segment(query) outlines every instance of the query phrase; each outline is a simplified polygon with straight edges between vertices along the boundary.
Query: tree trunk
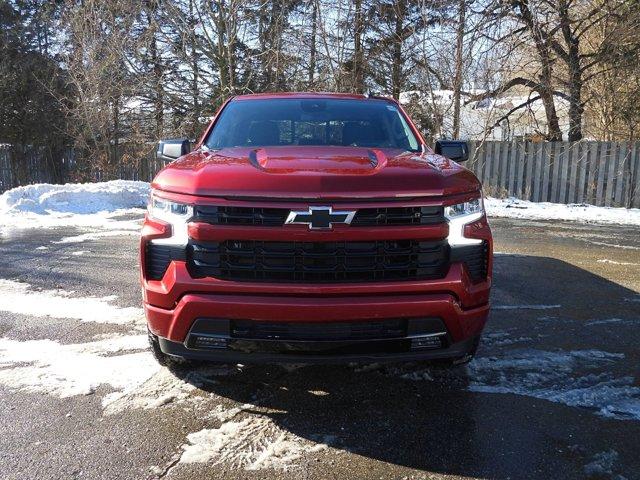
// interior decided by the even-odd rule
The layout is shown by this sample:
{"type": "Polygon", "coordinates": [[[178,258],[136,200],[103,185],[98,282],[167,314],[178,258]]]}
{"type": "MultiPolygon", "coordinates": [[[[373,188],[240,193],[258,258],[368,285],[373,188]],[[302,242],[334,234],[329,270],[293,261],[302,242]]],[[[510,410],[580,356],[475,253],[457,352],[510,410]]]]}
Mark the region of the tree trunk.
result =
{"type": "Polygon", "coordinates": [[[362,37],[364,29],[364,21],[362,11],[362,0],[355,0],[355,21],[354,44],[354,66],[353,70],[354,80],[354,89],[356,93],[364,93],[365,89],[364,82],[364,55],[362,41],[362,37]]]}
{"type": "Polygon", "coordinates": [[[402,83],[402,66],[403,62],[402,55],[403,33],[403,27],[406,11],[406,0],[398,0],[395,5],[395,28],[393,42],[392,75],[392,94],[393,98],[398,99],[401,91],[402,83]]]}
{"type": "Polygon", "coordinates": [[[582,117],[584,109],[582,103],[581,97],[582,83],[582,72],[580,63],[579,40],[571,28],[571,20],[569,17],[568,5],[566,0],[560,0],[558,11],[560,19],[560,25],[565,42],[568,48],[566,59],[569,75],[569,141],[578,141],[582,139],[582,117]]]}
{"type": "Polygon", "coordinates": [[[119,100],[115,99],[113,102],[113,152],[112,167],[108,173],[107,171],[108,178],[114,178],[113,175],[117,169],[119,161],[119,139],[120,119],[119,100]]]}
{"type": "Polygon", "coordinates": [[[229,89],[229,93],[233,94],[236,90],[236,57],[235,52],[237,36],[237,6],[234,1],[232,1],[225,17],[225,21],[227,38],[226,53],[226,62],[228,71],[229,89]]]}
{"type": "Polygon", "coordinates": [[[309,88],[313,88],[316,65],[317,48],[316,43],[317,30],[318,16],[318,0],[312,0],[313,5],[312,10],[312,20],[311,18],[312,28],[310,40],[310,60],[308,70],[308,79],[307,83],[309,88]]]}
{"type": "Polygon", "coordinates": [[[215,20],[217,32],[217,44],[216,61],[219,77],[221,94],[226,95],[229,90],[229,83],[227,63],[227,52],[225,46],[226,36],[226,23],[224,19],[226,9],[224,0],[221,0],[216,2],[218,10],[215,20]]]}
{"type": "Polygon", "coordinates": [[[164,101],[164,93],[162,83],[162,67],[158,52],[156,35],[155,30],[155,19],[152,18],[153,12],[151,9],[149,12],[149,27],[151,31],[151,38],[149,47],[153,71],[154,106],[155,132],[156,139],[161,139],[164,127],[163,125],[164,101]]]}
{"type": "Polygon", "coordinates": [[[200,107],[199,98],[199,75],[198,52],[192,33],[191,38],[191,63],[192,75],[190,89],[191,90],[192,106],[193,110],[192,115],[191,135],[193,136],[197,135],[199,128],[200,107]]]}
{"type": "Polygon", "coordinates": [[[457,32],[455,67],[454,84],[454,95],[453,99],[454,105],[453,124],[452,135],[454,139],[459,138],[460,132],[460,121],[462,78],[463,58],[463,47],[465,24],[465,14],[466,4],[465,0],[459,0],[459,10],[457,32]]]}
{"type": "Polygon", "coordinates": [[[547,123],[547,140],[552,141],[562,141],[562,133],[560,129],[558,117],[554,101],[552,83],[552,63],[551,52],[548,42],[548,38],[545,38],[545,32],[541,29],[529,8],[529,0],[512,0],[512,5],[520,10],[520,15],[526,26],[533,38],[536,50],[538,54],[541,65],[541,69],[539,77],[539,82],[542,86],[538,92],[545,108],[545,112],[547,123]]]}

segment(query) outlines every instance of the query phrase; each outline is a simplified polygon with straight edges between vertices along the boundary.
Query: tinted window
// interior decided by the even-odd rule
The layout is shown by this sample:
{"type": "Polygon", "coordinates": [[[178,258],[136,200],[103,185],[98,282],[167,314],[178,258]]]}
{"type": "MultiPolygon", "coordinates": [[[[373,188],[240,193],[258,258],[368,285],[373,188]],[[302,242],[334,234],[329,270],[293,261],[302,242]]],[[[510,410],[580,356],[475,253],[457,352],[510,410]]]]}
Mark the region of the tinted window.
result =
{"type": "Polygon", "coordinates": [[[374,148],[394,148],[413,151],[419,151],[419,144],[401,113],[396,106],[383,100],[309,99],[261,99],[232,101],[225,107],[205,143],[209,148],[281,146],[292,145],[309,145],[354,146],[374,148]]]}

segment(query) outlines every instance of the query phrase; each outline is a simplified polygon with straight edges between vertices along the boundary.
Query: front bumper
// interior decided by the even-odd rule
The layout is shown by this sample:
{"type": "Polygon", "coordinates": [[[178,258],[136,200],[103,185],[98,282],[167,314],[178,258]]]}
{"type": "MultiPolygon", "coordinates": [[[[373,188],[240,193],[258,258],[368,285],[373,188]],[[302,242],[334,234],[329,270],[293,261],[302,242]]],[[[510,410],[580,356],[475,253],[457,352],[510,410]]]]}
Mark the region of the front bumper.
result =
{"type": "MultiPolygon", "coordinates": [[[[252,281],[233,281],[213,277],[195,278],[190,275],[186,262],[173,259],[159,281],[144,277],[144,255],[146,241],[166,235],[166,231],[149,219],[145,223],[141,245],[141,277],[145,311],[150,332],[159,337],[159,344],[164,353],[186,357],[239,363],[280,361],[289,362],[409,360],[461,357],[469,351],[485,325],[489,310],[489,294],[491,283],[491,234],[485,218],[464,228],[467,238],[479,238],[489,243],[488,276],[482,281],[473,281],[464,263],[453,261],[444,277],[439,279],[320,284],[296,283],[264,283],[252,281]],[[224,321],[294,322],[299,323],[332,324],[343,322],[370,322],[391,319],[413,319],[436,318],[442,322],[445,338],[440,349],[412,349],[408,338],[400,339],[404,344],[381,342],[364,351],[355,343],[333,348],[302,342],[255,342],[249,347],[226,331],[224,349],[194,348],[188,339],[195,321],[203,318],[224,321]]],[[[332,231],[314,232],[300,229],[220,227],[213,229],[190,223],[189,237],[211,239],[214,234],[229,239],[249,237],[271,240],[293,235],[299,240],[330,241],[396,237],[442,238],[446,231],[439,227],[436,232],[429,226],[417,229],[388,227],[373,229],[337,228],[332,231]]]]}
{"type": "Polygon", "coordinates": [[[480,334],[485,324],[489,310],[488,304],[464,310],[452,294],[434,293],[430,294],[417,294],[364,296],[300,297],[221,294],[185,294],[172,310],[144,304],[150,331],[159,337],[161,349],[168,354],[192,358],[245,363],[255,361],[316,362],[320,359],[340,361],[377,361],[383,358],[391,360],[408,360],[459,357],[469,351],[469,342],[480,334]],[[442,337],[442,344],[437,348],[426,349],[412,346],[412,336],[384,340],[346,341],[320,344],[316,342],[265,340],[251,340],[234,338],[229,330],[218,331],[216,337],[222,340],[223,347],[214,349],[195,346],[190,340],[196,320],[204,318],[222,322],[250,319],[265,322],[305,322],[319,324],[339,322],[368,322],[387,319],[411,319],[434,318],[439,319],[443,328],[423,333],[427,336],[437,334],[442,337]]]}

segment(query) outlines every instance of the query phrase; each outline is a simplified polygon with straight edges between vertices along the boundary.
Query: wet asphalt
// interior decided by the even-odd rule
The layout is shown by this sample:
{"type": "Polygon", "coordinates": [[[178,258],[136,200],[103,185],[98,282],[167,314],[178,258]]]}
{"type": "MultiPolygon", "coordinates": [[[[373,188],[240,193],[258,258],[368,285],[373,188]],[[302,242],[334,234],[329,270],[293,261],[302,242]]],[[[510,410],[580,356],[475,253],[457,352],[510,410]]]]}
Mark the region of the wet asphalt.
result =
{"type": "MultiPolygon", "coordinates": [[[[555,222],[492,219],[496,250],[491,316],[476,360],[470,366],[446,370],[419,365],[321,366],[294,367],[248,366],[210,374],[179,369],[170,373],[177,381],[194,386],[186,398],[172,400],[152,408],[128,408],[108,416],[102,404],[111,387],[101,386],[90,394],[63,398],[39,390],[29,391],[0,383],[0,479],[238,479],[242,478],[367,479],[429,479],[452,478],[514,479],[587,478],[640,479],[640,228],[555,222]],[[229,412],[234,422],[260,420],[263,425],[229,451],[202,463],[179,462],[189,433],[221,427],[226,420],[210,412],[229,412]],[[262,447],[261,434],[267,441],[282,434],[301,445],[301,451],[284,466],[261,468],[247,465],[242,456],[262,447]]],[[[0,278],[29,283],[34,289],[61,289],[73,296],[118,296],[113,303],[124,308],[140,306],[137,266],[137,244],[135,236],[103,238],[76,244],[56,244],[58,239],[78,232],[66,228],[26,232],[0,242],[0,278]]],[[[130,333],[131,326],[86,322],[54,317],[33,317],[9,312],[0,304],[0,337],[21,341],[49,339],[62,344],[89,342],[105,335],[130,333]]],[[[0,363],[0,371],[17,366],[0,363]]]]}

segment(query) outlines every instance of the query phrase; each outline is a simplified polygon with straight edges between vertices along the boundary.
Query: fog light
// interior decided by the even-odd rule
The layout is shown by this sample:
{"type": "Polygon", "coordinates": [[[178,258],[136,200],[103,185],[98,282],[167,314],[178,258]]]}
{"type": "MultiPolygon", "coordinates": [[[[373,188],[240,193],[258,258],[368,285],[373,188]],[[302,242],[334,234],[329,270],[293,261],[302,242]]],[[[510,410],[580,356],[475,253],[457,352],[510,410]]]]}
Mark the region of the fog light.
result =
{"type": "Polygon", "coordinates": [[[227,346],[227,339],[221,337],[209,336],[195,335],[191,343],[192,348],[203,349],[225,349],[227,346]]]}
{"type": "Polygon", "coordinates": [[[442,336],[425,336],[423,337],[416,337],[411,339],[411,349],[437,349],[442,348],[442,336]]]}

